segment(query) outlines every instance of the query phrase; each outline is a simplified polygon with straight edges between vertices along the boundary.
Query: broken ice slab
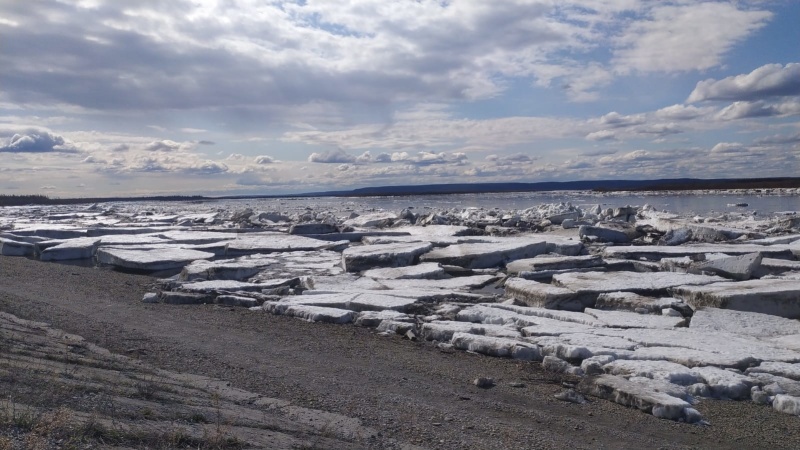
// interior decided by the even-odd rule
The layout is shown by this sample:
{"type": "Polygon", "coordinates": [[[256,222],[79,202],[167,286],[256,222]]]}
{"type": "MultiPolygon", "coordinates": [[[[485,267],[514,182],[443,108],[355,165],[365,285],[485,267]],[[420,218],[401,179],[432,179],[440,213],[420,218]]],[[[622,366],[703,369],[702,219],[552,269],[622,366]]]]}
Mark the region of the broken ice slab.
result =
{"type": "MultiPolygon", "coordinates": [[[[773,342],[750,336],[719,332],[699,332],[686,328],[664,329],[635,329],[597,328],[591,332],[599,335],[623,337],[646,347],[672,347],[678,349],[684,348],[716,353],[743,361],[750,357],[752,362],[767,361],[800,362],[800,352],[783,347],[773,342]]],[[[706,363],[700,362],[699,364],[713,364],[713,359],[706,363]]]]}
{"type": "Polygon", "coordinates": [[[0,255],[7,256],[31,256],[35,253],[35,248],[34,244],[25,242],[20,242],[2,238],[0,238],[0,255]]]}
{"type": "Polygon", "coordinates": [[[500,242],[494,243],[459,244],[433,250],[421,256],[421,261],[428,262],[437,262],[442,264],[453,265],[472,269],[498,267],[515,260],[533,257],[546,252],[547,245],[545,241],[531,238],[507,238],[500,242]]]}
{"type": "Polygon", "coordinates": [[[417,302],[416,298],[401,297],[389,295],[382,293],[354,292],[356,293],[339,293],[306,295],[290,296],[283,299],[281,303],[291,304],[317,306],[342,309],[354,311],[375,311],[392,310],[402,312],[406,312],[417,302]]]}
{"type": "Polygon", "coordinates": [[[44,237],[50,239],[69,239],[83,237],[87,237],[87,229],[75,227],[71,225],[51,224],[26,224],[16,223],[12,233],[22,236],[35,236],[44,237]]]}
{"type": "Polygon", "coordinates": [[[643,346],[636,349],[627,359],[638,360],[667,361],[679,364],[688,367],[709,366],[713,366],[725,368],[735,368],[741,370],[758,363],[757,359],[746,354],[738,354],[734,352],[726,353],[719,353],[708,350],[700,350],[682,347],[658,347],[660,346],[646,347],[643,346]]]}
{"type": "Polygon", "coordinates": [[[168,248],[145,250],[136,250],[117,248],[102,248],[97,250],[97,261],[102,264],[106,264],[125,269],[147,271],[155,271],[179,269],[193,261],[203,259],[209,259],[214,257],[214,253],[178,248],[168,248]]]}
{"type": "Polygon", "coordinates": [[[710,253],[723,253],[729,255],[740,255],[759,252],[765,257],[784,259],[794,259],[793,248],[787,245],[764,246],[749,244],[702,244],[700,245],[665,246],[624,246],[606,247],[603,251],[604,258],[630,259],[634,260],[645,259],[656,261],[666,258],[703,255],[710,253]]]}
{"type": "Polygon", "coordinates": [[[360,312],[354,322],[355,326],[360,326],[373,328],[377,327],[385,320],[413,323],[413,318],[407,314],[391,310],[384,310],[382,311],[368,311],[360,312]]]}
{"type": "Polygon", "coordinates": [[[260,233],[250,233],[237,235],[236,239],[224,242],[227,244],[227,256],[237,256],[260,253],[273,253],[303,251],[329,250],[346,247],[349,243],[348,241],[338,241],[332,242],[309,238],[307,237],[282,233],[258,232],[260,233]]]}
{"type": "Polygon", "coordinates": [[[184,281],[207,280],[244,280],[256,275],[262,270],[269,266],[277,263],[277,259],[273,257],[262,255],[249,255],[238,258],[214,261],[209,261],[205,260],[195,261],[184,267],[180,275],[180,279],[184,281]]]}
{"type": "Polygon", "coordinates": [[[510,357],[516,359],[531,361],[540,361],[542,357],[540,350],[536,345],[512,339],[478,335],[458,332],[453,334],[450,342],[455,348],[495,357],[510,357]]]}
{"type": "Polygon", "coordinates": [[[570,256],[549,256],[541,255],[534,258],[523,259],[514,261],[507,264],[506,269],[509,274],[517,274],[521,272],[574,269],[603,266],[603,259],[598,255],[570,256]]]}
{"type": "Polygon", "coordinates": [[[348,220],[344,221],[342,225],[346,226],[360,228],[379,228],[389,226],[399,219],[396,213],[390,212],[376,212],[374,213],[364,214],[348,220]]]}
{"type": "Polygon", "coordinates": [[[661,380],[684,386],[690,385],[704,381],[697,371],[676,363],[667,361],[631,360],[622,360],[618,359],[602,367],[607,374],[628,377],[643,377],[661,380]]]}
{"type": "Polygon", "coordinates": [[[293,304],[282,302],[266,302],[261,306],[267,312],[278,315],[283,315],[300,318],[312,322],[323,322],[340,324],[344,324],[352,322],[356,314],[352,311],[335,308],[293,304]]]}
{"type": "Polygon", "coordinates": [[[762,313],[793,319],[800,318],[800,281],[794,280],[768,279],[759,279],[739,282],[722,282],[698,286],[680,286],[672,288],[672,295],[682,299],[694,309],[705,307],[719,308],[762,313]]]}
{"type": "Polygon", "coordinates": [[[599,295],[595,304],[595,308],[599,310],[609,310],[639,312],[649,314],[661,314],[662,309],[671,307],[674,304],[681,303],[680,300],[673,298],[655,298],[642,296],[631,292],[607,292],[599,295]]]}
{"type": "Polygon", "coordinates": [[[600,294],[610,292],[624,291],[653,296],[666,294],[668,288],[686,285],[700,285],[723,281],[721,277],[667,272],[644,273],[636,272],[584,272],[560,274],[553,277],[553,284],[576,292],[578,297],[582,298],[585,305],[593,305],[600,294]]]}
{"type": "Polygon", "coordinates": [[[507,310],[515,312],[519,314],[546,318],[560,321],[577,323],[590,326],[601,327],[606,325],[594,317],[584,313],[578,312],[558,310],[554,310],[542,308],[512,305],[500,303],[494,304],[485,304],[489,307],[507,310]]]}
{"type": "Polygon", "coordinates": [[[431,244],[426,242],[418,243],[374,245],[368,245],[349,247],[342,252],[342,268],[348,272],[359,272],[370,269],[377,268],[409,266],[417,262],[420,256],[433,248],[431,244]]]}
{"type": "Polygon", "coordinates": [[[227,306],[252,307],[256,307],[261,305],[264,302],[255,298],[250,297],[246,297],[238,295],[220,295],[215,298],[215,303],[227,306]]]}
{"type": "MultiPolygon", "coordinates": [[[[542,319],[534,316],[527,316],[508,310],[490,307],[484,304],[480,304],[465,308],[457,312],[455,319],[458,321],[476,323],[503,325],[513,325],[519,327],[523,327],[536,325],[542,321],[542,319]]],[[[553,319],[543,319],[547,321],[553,319]]]]}
{"type": "Polygon", "coordinates": [[[746,369],[745,374],[750,375],[760,373],[765,373],[790,379],[797,381],[800,381],[800,364],[796,363],[791,363],[768,361],[764,361],[760,365],[746,369]]]}
{"type": "Polygon", "coordinates": [[[36,244],[40,260],[45,261],[58,261],[69,260],[90,259],[93,257],[101,238],[77,238],[63,241],[47,241],[36,244]]]}
{"type": "Polygon", "coordinates": [[[784,413],[794,415],[800,415],[800,397],[792,396],[784,394],[779,394],[775,396],[772,406],[774,410],[784,413]]]}
{"type": "Polygon", "coordinates": [[[757,383],[752,378],[727,370],[716,367],[707,366],[703,367],[697,367],[693,369],[696,373],[700,375],[711,390],[713,396],[719,398],[737,400],[745,400],[750,399],[751,387],[757,383]]]}
{"type": "Polygon", "coordinates": [[[750,279],[752,275],[758,268],[762,261],[762,257],[761,253],[751,253],[737,256],[729,256],[691,263],[687,269],[687,273],[700,274],[709,274],[718,275],[730,279],[741,281],[750,279]]]}
{"type": "Polygon", "coordinates": [[[608,327],[621,328],[640,328],[663,329],[669,329],[677,327],[685,326],[686,322],[683,317],[679,317],[645,314],[639,314],[634,312],[620,311],[602,310],[586,308],[584,312],[596,318],[600,321],[606,323],[608,327]]]}
{"type": "Polygon", "coordinates": [[[168,240],[175,243],[194,244],[196,245],[230,241],[236,239],[239,234],[227,232],[203,231],[181,230],[172,230],[160,233],[157,236],[168,240]]]}
{"type": "Polygon", "coordinates": [[[529,306],[542,308],[575,311],[581,311],[588,305],[582,302],[575,291],[565,288],[523,279],[519,278],[508,278],[505,283],[505,295],[529,306]]]}
{"type": "Polygon", "coordinates": [[[633,382],[617,376],[604,374],[594,377],[585,377],[577,387],[582,393],[612,401],[625,406],[633,407],[659,418],[692,422],[697,422],[701,420],[699,413],[691,407],[689,403],[683,400],[655,390],[640,382],[633,382]]]}
{"type": "Polygon", "coordinates": [[[188,292],[208,293],[217,292],[233,292],[237,291],[248,292],[260,292],[266,289],[272,289],[280,287],[287,287],[297,285],[300,281],[296,278],[290,278],[288,279],[278,279],[266,281],[263,283],[252,283],[233,280],[220,280],[198,281],[181,284],[177,289],[181,291],[188,292]]]}
{"type": "Polygon", "coordinates": [[[797,241],[800,241],[800,234],[794,234],[790,235],[776,236],[753,240],[747,242],[751,244],[764,245],[771,245],[790,244],[797,241]]]}
{"type": "Polygon", "coordinates": [[[753,274],[753,278],[761,278],[770,275],[779,275],[787,272],[796,271],[800,271],[800,261],[794,261],[781,259],[767,258],[763,258],[759,266],[753,274]]]}
{"type": "Polygon", "coordinates": [[[695,311],[690,324],[690,329],[698,331],[719,331],[763,337],[768,337],[784,335],[800,334],[800,322],[773,315],[746,311],[741,311],[708,307],[699,309],[695,311]]]}
{"type": "Polygon", "coordinates": [[[455,333],[464,333],[489,336],[509,338],[521,338],[521,334],[513,326],[484,324],[476,324],[464,322],[442,321],[423,323],[419,334],[425,339],[431,341],[446,342],[450,341],[455,333]]]}
{"type": "Polygon", "coordinates": [[[714,223],[697,223],[673,214],[661,212],[649,211],[643,213],[643,217],[637,220],[637,225],[649,225],[661,232],[666,232],[685,229],[690,231],[694,240],[712,242],[716,241],[731,240],[744,236],[751,238],[763,238],[763,234],[749,230],[730,227],[714,223]]]}
{"type": "Polygon", "coordinates": [[[378,280],[397,279],[439,279],[448,278],[449,276],[439,263],[422,263],[417,265],[411,266],[391,268],[381,268],[364,271],[363,276],[378,280]]]}
{"type": "Polygon", "coordinates": [[[435,280],[424,279],[426,280],[393,279],[377,280],[379,284],[392,291],[400,290],[419,289],[428,290],[441,289],[459,291],[466,291],[483,287],[498,279],[498,277],[491,275],[475,275],[471,276],[459,277],[435,280]]]}

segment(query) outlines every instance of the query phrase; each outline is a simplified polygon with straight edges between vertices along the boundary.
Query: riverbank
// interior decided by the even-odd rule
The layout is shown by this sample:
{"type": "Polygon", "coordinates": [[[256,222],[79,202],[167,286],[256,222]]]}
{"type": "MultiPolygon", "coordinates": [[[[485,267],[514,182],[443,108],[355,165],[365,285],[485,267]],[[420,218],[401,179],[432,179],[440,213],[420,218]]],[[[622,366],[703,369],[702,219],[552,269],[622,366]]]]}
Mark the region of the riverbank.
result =
{"type": "Polygon", "coordinates": [[[317,323],[215,305],[142,304],[142,296],[152,288],[155,278],[120,273],[106,269],[45,263],[24,258],[0,257],[0,310],[83,336],[87,341],[164,370],[207,376],[225,380],[233,387],[291,402],[300,407],[331,412],[358,419],[364,427],[376,430],[376,439],[360,443],[375,448],[400,448],[407,443],[432,448],[754,448],[799,448],[800,438],[795,418],[749,402],[735,402],[703,399],[696,407],[711,426],[698,426],[664,420],[596,398],[584,406],[557,400],[553,396],[565,390],[561,380],[543,372],[540,364],[441,350],[431,343],[412,342],[397,336],[383,336],[370,329],[317,323]],[[497,386],[483,390],[472,383],[476,377],[492,377],[497,386]]]}

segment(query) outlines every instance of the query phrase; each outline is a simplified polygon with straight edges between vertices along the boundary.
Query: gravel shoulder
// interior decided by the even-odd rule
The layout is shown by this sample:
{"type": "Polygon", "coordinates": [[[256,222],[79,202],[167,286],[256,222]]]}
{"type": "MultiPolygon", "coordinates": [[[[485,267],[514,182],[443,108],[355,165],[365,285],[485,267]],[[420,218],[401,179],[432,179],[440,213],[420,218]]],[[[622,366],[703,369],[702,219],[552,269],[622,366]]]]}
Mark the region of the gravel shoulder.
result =
{"type": "MultiPolygon", "coordinates": [[[[326,442],[323,448],[402,448],[411,444],[431,448],[800,448],[799,419],[747,402],[702,401],[696,407],[712,425],[705,427],[667,421],[599,399],[582,406],[557,400],[552,396],[564,390],[563,381],[543,372],[538,363],[519,362],[458,352],[442,352],[433,344],[377,335],[372,329],[316,323],[214,305],[186,306],[141,303],[142,295],[152,289],[153,277],[125,274],[106,269],[39,262],[23,258],[0,257],[0,311],[30,320],[48,323],[53,328],[82,336],[86,341],[158,370],[215,378],[230,383],[230,387],[273,399],[285,400],[298,407],[330,412],[358,420],[364,429],[374,430],[374,436],[364,435],[355,440],[326,442]],[[476,377],[492,377],[497,385],[483,390],[471,384],[476,377]]],[[[292,438],[303,442],[314,438],[319,430],[299,428],[292,438]]],[[[3,335],[3,347],[21,345],[3,335]]],[[[297,441],[286,441],[276,447],[297,447],[297,441]]],[[[11,363],[0,360],[0,368],[11,363]]]]}

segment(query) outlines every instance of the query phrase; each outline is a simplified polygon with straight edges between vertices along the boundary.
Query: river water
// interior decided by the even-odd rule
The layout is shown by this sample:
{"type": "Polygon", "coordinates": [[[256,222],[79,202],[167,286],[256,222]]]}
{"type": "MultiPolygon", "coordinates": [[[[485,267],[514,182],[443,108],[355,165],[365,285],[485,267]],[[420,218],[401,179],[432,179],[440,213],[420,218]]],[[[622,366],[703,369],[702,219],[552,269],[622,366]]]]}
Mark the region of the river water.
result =
{"type": "Polygon", "coordinates": [[[716,215],[731,212],[768,216],[800,211],[800,195],[777,195],[726,193],[706,193],[698,194],[676,193],[594,193],[583,191],[553,191],[544,192],[430,195],[420,196],[279,198],[267,199],[247,199],[202,201],[197,205],[210,206],[236,210],[248,207],[258,211],[294,212],[306,209],[336,211],[355,211],[359,212],[384,210],[397,212],[410,207],[419,213],[423,210],[450,210],[474,207],[488,209],[521,210],[543,204],[568,202],[580,208],[598,204],[605,208],[611,207],[652,205],[659,211],[665,211],[685,215],[716,215]]]}

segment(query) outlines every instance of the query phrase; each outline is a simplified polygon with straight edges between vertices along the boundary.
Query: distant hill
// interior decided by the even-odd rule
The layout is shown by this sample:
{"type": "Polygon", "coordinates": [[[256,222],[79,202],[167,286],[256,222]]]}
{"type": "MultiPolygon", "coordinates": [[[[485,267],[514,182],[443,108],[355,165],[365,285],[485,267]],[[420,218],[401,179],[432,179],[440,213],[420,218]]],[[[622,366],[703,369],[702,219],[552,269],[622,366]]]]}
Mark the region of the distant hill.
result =
{"type": "Polygon", "coordinates": [[[317,197],[359,197],[382,196],[461,194],[472,193],[489,193],[555,191],[567,190],[608,192],[613,191],[670,191],[720,189],[757,189],[800,188],[800,177],[779,178],[725,179],[695,179],[689,178],[646,180],[602,180],[524,183],[465,183],[369,187],[340,191],[331,191],[284,195],[255,195],[214,197],[192,196],[109,197],[105,198],[52,198],[41,195],[0,195],[0,206],[7,206],[33,204],[64,204],[91,203],[113,201],[195,201],[221,199],[294,198],[317,197]]]}
{"type": "Polygon", "coordinates": [[[579,190],[604,191],[653,191],[676,190],[733,189],[755,189],[800,188],[800,178],[719,179],[702,179],[680,178],[678,179],[641,180],[599,180],[556,182],[518,183],[468,183],[369,187],[343,191],[332,191],[306,194],[302,196],[384,196],[407,195],[425,195],[471,193],[533,192],[540,191],[579,190]]]}

